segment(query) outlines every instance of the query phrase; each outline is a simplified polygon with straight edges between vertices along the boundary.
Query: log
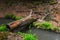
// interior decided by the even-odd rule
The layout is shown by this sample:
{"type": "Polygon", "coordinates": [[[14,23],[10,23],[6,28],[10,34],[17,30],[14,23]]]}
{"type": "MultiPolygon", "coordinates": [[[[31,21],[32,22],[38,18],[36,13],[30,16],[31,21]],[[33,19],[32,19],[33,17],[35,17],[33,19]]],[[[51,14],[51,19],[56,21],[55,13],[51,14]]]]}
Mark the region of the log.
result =
{"type": "Polygon", "coordinates": [[[37,16],[36,18],[32,15],[32,11],[31,9],[30,15],[25,18],[21,19],[22,20],[17,20],[7,24],[8,25],[6,25],[8,29],[12,30],[18,28],[18,27],[21,28],[27,25],[32,23],[33,22],[37,20],[37,16]]]}
{"type": "Polygon", "coordinates": [[[31,17],[27,17],[20,20],[17,20],[7,24],[8,25],[6,25],[8,29],[12,30],[18,27],[20,28],[25,26],[26,25],[27,25],[37,20],[37,18],[31,17]]]}

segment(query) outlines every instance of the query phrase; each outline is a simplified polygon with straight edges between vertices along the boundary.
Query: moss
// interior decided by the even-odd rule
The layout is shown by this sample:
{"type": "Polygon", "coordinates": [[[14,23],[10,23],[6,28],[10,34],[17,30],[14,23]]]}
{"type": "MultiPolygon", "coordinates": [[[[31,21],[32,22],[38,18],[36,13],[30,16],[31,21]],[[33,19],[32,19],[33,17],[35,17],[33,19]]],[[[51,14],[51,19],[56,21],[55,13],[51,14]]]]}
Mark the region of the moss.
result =
{"type": "Polygon", "coordinates": [[[43,23],[38,22],[34,22],[33,25],[38,28],[41,29],[50,30],[56,32],[60,32],[60,27],[54,26],[49,22],[41,22],[43,23]]]}
{"type": "Polygon", "coordinates": [[[20,16],[15,16],[17,17],[14,19],[18,20],[23,18],[20,16]]]}
{"type": "Polygon", "coordinates": [[[3,25],[0,25],[0,31],[7,31],[6,25],[5,24],[1,24],[3,25]]]}
{"type": "Polygon", "coordinates": [[[52,0],[50,1],[49,2],[50,5],[56,4],[55,0],[52,0]]]}
{"type": "Polygon", "coordinates": [[[35,34],[33,34],[29,33],[31,34],[25,33],[18,32],[17,34],[19,34],[23,36],[23,40],[38,40],[35,34]]]}
{"type": "Polygon", "coordinates": [[[15,19],[17,17],[15,15],[11,13],[12,14],[9,13],[5,15],[5,18],[10,19],[15,19]]]}
{"type": "Polygon", "coordinates": [[[24,35],[23,39],[26,40],[37,40],[33,34],[24,34],[24,35]]]}
{"type": "Polygon", "coordinates": [[[52,26],[49,22],[45,22],[41,23],[35,23],[34,27],[35,26],[37,26],[37,28],[41,28],[48,29],[52,26]]]}
{"type": "Polygon", "coordinates": [[[7,19],[18,20],[22,18],[21,16],[16,16],[12,13],[9,13],[5,15],[6,20],[7,19]]]}

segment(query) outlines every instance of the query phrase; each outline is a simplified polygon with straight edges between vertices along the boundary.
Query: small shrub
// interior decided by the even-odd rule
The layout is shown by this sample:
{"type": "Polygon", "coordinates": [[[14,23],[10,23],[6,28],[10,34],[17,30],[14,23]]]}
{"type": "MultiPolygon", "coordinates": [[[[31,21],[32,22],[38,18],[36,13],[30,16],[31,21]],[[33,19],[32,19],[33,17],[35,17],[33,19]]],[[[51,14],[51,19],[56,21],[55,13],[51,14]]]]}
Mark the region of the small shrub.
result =
{"type": "Polygon", "coordinates": [[[55,28],[51,28],[51,30],[55,31],[59,31],[60,29],[57,27],[53,27],[55,28]]]}
{"type": "Polygon", "coordinates": [[[15,19],[18,20],[23,18],[21,16],[17,16],[15,19]]]}
{"type": "Polygon", "coordinates": [[[21,16],[16,16],[13,14],[6,14],[5,17],[7,19],[18,20],[22,18],[21,16]]]}
{"type": "Polygon", "coordinates": [[[23,36],[23,40],[38,40],[36,36],[36,35],[29,33],[31,34],[25,33],[18,32],[17,34],[19,34],[23,36]]]}
{"type": "Polygon", "coordinates": [[[56,4],[55,0],[50,0],[49,3],[49,4],[54,5],[52,4],[56,4]]]}
{"type": "Polygon", "coordinates": [[[50,29],[52,25],[48,22],[44,22],[42,23],[35,23],[35,26],[37,26],[37,28],[48,29],[50,29]]]}
{"type": "Polygon", "coordinates": [[[42,26],[46,29],[50,29],[51,28],[51,24],[49,22],[45,22],[40,25],[42,26]]]}
{"type": "Polygon", "coordinates": [[[24,40],[36,40],[38,39],[34,36],[36,35],[30,34],[24,34],[23,39],[24,40]]]}
{"type": "Polygon", "coordinates": [[[7,14],[6,13],[5,18],[10,19],[15,19],[17,17],[15,15],[11,14],[7,14]]]}
{"type": "Polygon", "coordinates": [[[1,24],[3,25],[0,25],[0,31],[6,31],[7,29],[5,24],[1,24]]]}
{"type": "Polygon", "coordinates": [[[58,31],[59,33],[60,29],[60,28],[52,25],[52,24],[48,22],[38,23],[40,22],[37,23],[35,22],[33,23],[35,27],[43,29],[55,31],[55,32],[58,31]]]}

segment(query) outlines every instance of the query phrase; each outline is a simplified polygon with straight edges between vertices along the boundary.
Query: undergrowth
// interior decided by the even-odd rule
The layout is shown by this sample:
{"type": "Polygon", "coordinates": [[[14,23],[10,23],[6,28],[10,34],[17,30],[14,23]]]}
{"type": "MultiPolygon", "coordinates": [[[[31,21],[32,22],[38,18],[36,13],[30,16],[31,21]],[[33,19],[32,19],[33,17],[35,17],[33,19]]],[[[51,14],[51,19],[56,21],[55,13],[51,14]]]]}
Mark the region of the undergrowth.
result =
{"type": "Polygon", "coordinates": [[[33,23],[35,27],[48,30],[56,31],[60,31],[59,27],[54,26],[49,22],[45,22],[39,23],[41,22],[35,23],[36,22],[33,23]]]}
{"type": "Polygon", "coordinates": [[[56,0],[41,0],[37,1],[32,1],[32,4],[36,4],[36,5],[48,3],[48,4],[52,5],[57,3],[56,0]]]}
{"type": "Polygon", "coordinates": [[[26,33],[23,33],[19,32],[17,33],[23,36],[23,40],[38,40],[35,34],[31,34],[30,32],[30,34],[26,33]]]}
{"type": "Polygon", "coordinates": [[[21,16],[16,16],[12,13],[9,13],[5,15],[6,20],[7,19],[18,20],[22,18],[21,16]]]}
{"type": "Polygon", "coordinates": [[[3,31],[7,31],[6,25],[5,24],[1,24],[3,25],[0,25],[0,31],[5,32],[3,31]]]}

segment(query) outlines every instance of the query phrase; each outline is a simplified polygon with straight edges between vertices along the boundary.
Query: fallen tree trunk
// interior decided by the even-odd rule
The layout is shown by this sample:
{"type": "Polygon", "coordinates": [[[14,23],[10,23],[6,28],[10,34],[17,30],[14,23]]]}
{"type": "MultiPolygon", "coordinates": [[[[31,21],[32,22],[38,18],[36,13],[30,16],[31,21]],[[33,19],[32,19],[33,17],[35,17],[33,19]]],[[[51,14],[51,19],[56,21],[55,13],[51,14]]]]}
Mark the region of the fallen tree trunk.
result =
{"type": "Polygon", "coordinates": [[[37,18],[31,17],[27,17],[20,20],[17,20],[13,22],[9,23],[6,25],[8,29],[9,28],[11,30],[12,30],[18,27],[20,28],[25,26],[26,25],[30,24],[35,21],[37,20],[37,18]]]}
{"type": "Polygon", "coordinates": [[[22,20],[17,20],[13,22],[9,23],[6,25],[8,29],[9,28],[11,30],[15,29],[19,27],[21,29],[23,29],[23,27],[27,26],[27,25],[32,23],[33,22],[37,20],[37,18],[36,18],[32,15],[32,11],[31,9],[30,15],[25,18],[21,19],[22,20]]]}

